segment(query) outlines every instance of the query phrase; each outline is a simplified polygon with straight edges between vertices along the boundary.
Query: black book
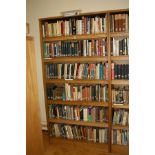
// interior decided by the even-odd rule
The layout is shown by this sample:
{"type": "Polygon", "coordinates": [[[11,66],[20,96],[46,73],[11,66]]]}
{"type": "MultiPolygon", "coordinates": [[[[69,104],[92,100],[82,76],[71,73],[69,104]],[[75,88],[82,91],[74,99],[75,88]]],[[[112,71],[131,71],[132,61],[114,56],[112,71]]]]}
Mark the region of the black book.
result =
{"type": "Polygon", "coordinates": [[[78,56],[78,45],[76,41],[75,44],[75,56],[78,56]]]}
{"type": "Polygon", "coordinates": [[[50,64],[50,76],[51,74],[50,78],[53,79],[54,77],[54,64],[50,64]]]}
{"type": "Polygon", "coordinates": [[[120,65],[120,79],[122,79],[123,69],[123,65],[121,63],[120,65]]]}
{"type": "Polygon", "coordinates": [[[105,31],[106,23],[104,23],[104,21],[105,17],[101,17],[102,19],[102,31],[104,32],[105,31]]]}
{"type": "Polygon", "coordinates": [[[111,38],[110,42],[111,46],[110,44],[111,48],[111,56],[113,56],[113,39],[111,38]]]}
{"type": "Polygon", "coordinates": [[[72,56],[71,49],[71,42],[68,42],[68,45],[69,49],[68,50],[69,56],[72,56]]]}
{"type": "Polygon", "coordinates": [[[117,79],[118,78],[117,73],[117,64],[114,64],[114,79],[117,79]]]}
{"type": "Polygon", "coordinates": [[[55,64],[56,68],[55,66],[56,69],[55,70],[55,77],[57,80],[58,76],[58,64],[55,64]]]}
{"type": "Polygon", "coordinates": [[[64,64],[62,64],[61,67],[61,77],[63,80],[64,76],[64,64]]]}
{"type": "Polygon", "coordinates": [[[74,75],[74,70],[75,64],[72,64],[71,69],[71,79],[73,79],[74,75]]]}
{"type": "Polygon", "coordinates": [[[72,35],[72,21],[73,20],[69,19],[69,35],[72,35]]]}
{"type": "Polygon", "coordinates": [[[119,55],[123,55],[123,49],[122,44],[122,40],[119,40],[119,55]]]}
{"type": "Polygon", "coordinates": [[[127,79],[129,79],[129,64],[127,64],[127,79]]]}
{"type": "Polygon", "coordinates": [[[67,42],[64,42],[64,56],[67,56],[67,42]]]}
{"type": "Polygon", "coordinates": [[[74,56],[74,43],[72,41],[71,46],[71,56],[74,56]]]}
{"type": "Polygon", "coordinates": [[[125,80],[125,64],[123,64],[122,67],[122,76],[121,74],[123,80],[124,78],[125,80]]]}
{"type": "Polygon", "coordinates": [[[120,64],[117,64],[117,79],[121,79],[121,68],[120,64]]]}
{"type": "Polygon", "coordinates": [[[62,40],[61,45],[61,56],[64,56],[64,42],[62,40]]]}
{"type": "Polygon", "coordinates": [[[83,108],[81,106],[80,111],[80,120],[83,121],[83,108]]]}
{"type": "Polygon", "coordinates": [[[125,40],[123,39],[122,41],[122,45],[123,53],[121,54],[125,55],[125,40]]]}
{"type": "Polygon", "coordinates": [[[50,99],[51,98],[50,95],[50,87],[47,87],[47,98],[50,99]]]}
{"type": "Polygon", "coordinates": [[[70,68],[70,64],[67,64],[67,79],[69,79],[69,74],[70,68]]]}
{"type": "Polygon", "coordinates": [[[74,17],[72,20],[72,34],[75,35],[76,35],[76,22],[74,17]]]}
{"type": "Polygon", "coordinates": [[[83,56],[83,40],[80,40],[80,43],[81,47],[80,45],[81,49],[81,56],[83,56]]]}
{"type": "Polygon", "coordinates": [[[96,142],[99,142],[99,128],[96,128],[96,142]]]}

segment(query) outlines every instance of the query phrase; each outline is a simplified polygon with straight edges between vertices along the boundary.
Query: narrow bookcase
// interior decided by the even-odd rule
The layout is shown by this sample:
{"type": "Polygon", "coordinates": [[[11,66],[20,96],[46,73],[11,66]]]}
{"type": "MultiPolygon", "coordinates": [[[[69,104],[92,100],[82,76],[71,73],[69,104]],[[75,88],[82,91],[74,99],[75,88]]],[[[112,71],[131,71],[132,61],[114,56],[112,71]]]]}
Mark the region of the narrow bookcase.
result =
{"type": "Polygon", "coordinates": [[[61,16],[44,18],[39,19],[42,66],[43,80],[48,129],[50,138],[61,138],[66,140],[71,140],[92,143],[95,147],[103,145],[104,151],[122,154],[128,154],[129,147],[128,142],[128,134],[129,126],[128,122],[129,104],[129,66],[128,45],[129,39],[128,26],[129,12],[127,8],[123,10],[114,10],[81,14],[76,16],[66,17],[61,16]]]}

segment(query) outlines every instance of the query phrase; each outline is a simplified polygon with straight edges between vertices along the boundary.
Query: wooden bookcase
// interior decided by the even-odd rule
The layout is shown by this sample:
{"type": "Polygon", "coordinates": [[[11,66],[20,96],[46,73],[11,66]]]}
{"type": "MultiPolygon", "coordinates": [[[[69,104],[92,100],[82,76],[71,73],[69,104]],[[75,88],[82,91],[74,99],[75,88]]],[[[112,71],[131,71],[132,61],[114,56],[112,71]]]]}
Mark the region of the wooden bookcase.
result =
{"type": "Polygon", "coordinates": [[[82,14],[75,16],[74,18],[78,19],[84,16],[85,17],[106,16],[106,32],[99,33],[93,34],[68,35],[54,36],[43,36],[43,30],[42,25],[46,22],[50,23],[55,22],[58,20],[67,20],[74,17],[63,17],[63,16],[43,18],[39,19],[40,33],[41,54],[42,62],[42,68],[43,80],[45,100],[48,128],[50,133],[50,123],[67,124],[71,125],[75,125],[95,127],[104,128],[108,128],[108,135],[109,139],[107,144],[101,143],[94,143],[95,147],[103,145],[103,149],[108,152],[117,153],[120,155],[129,154],[129,145],[124,145],[112,144],[112,130],[115,129],[126,130],[130,129],[128,125],[122,126],[124,125],[113,125],[112,120],[113,122],[113,109],[120,109],[129,110],[129,104],[120,104],[122,105],[112,103],[112,87],[116,85],[122,85],[129,86],[129,80],[127,79],[112,80],[111,66],[112,62],[129,64],[129,55],[113,56],[111,54],[111,38],[128,38],[129,36],[128,31],[121,32],[111,32],[111,23],[112,15],[119,14],[124,14],[122,13],[130,14],[128,9],[122,10],[113,10],[98,12],[94,12],[82,14]],[[107,102],[99,101],[101,102],[95,101],[72,101],[52,100],[48,100],[47,93],[47,85],[52,84],[59,85],[63,85],[64,83],[73,84],[85,85],[92,84],[102,84],[100,85],[108,84],[108,93],[109,101],[107,102]],[[108,63],[108,80],[88,79],[75,79],[71,80],[63,79],[46,79],[46,65],[51,63],[55,64],[60,63],[90,63],[105,62],[106,60],[108,63]],[[101,38],[106,38],[107,56],[63,56],[48,58],[44,58],[44,43],[47,43],[61,41],[71,41],[91,39],[98,39],[101,38]],[[69,105],[94,106],[97,107],[104,107],[108,108],[108,123],[96,122],[90,122],[70,120],[65,119],[49,118],[49,112],[48,105],[52,105],[50,104],[69,105]]]}

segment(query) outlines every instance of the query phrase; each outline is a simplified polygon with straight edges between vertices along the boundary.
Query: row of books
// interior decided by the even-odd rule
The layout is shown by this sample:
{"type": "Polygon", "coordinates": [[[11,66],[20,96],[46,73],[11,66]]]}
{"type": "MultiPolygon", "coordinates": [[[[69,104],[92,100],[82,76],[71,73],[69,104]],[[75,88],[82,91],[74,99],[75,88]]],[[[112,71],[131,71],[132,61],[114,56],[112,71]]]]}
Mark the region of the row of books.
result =
{"type": "Polygon", "coordinates": [[[125,32],[123,31],[128,32],[129,28],[129,15],[130,14],[126,13],[119,14],[121,13],[117,14],[114,14],[110,15],[110,31],[113,32],[125,32]]]}
{"type": "Polygon", "coordinates": [[[84,140],[91,141],[97,143],[108,143],[109,136],[108,135],[108,129],[106,128],[99,128],[83,126],[72,125],[58,124],[53,124],[51,128],[52,128],[51,131],[51,136],[67,138],[68,139],[84,140]]]}
{"type": "Polygon", "coordinates": [[[116,87],[115,85],[115,88],[112,88],[112,103],[115,104],[125,104],[123,103],[128,104],[129,102],[129,87],[127,86],[122,86],[124,87],[120,86],[116,87]]]}
{"type": "Polygon", "coordinates": [[[83,40],[73,41],[61,41],[48,43],[44,43],[44,58],[60,57],[63,56],[107,56],[107,43],[105,38],[100,38],[102,39],[83,40]]]}
{"type": "Polygon", "coordinates": [[[112,80],[117,79],[129,79],[129,64],[117,64],[113,62],[112,64],[111,62],[112,74],[112,80]]]}
{"type": "Polygon", "coordinates": [[[128,125],[129,122],[128,118],[129,120],[129,111],[124,109],[113,109],[113,125],[121,125],[125,126],[128,125]]]}
{"type": "Polygon", "coordinates": [[[86,85],[88,86],[83,85],[79,85],[75,86],[76,85],[70,85],[66,83],[65,82],[65,86],[48,85],[47,88],[47,96],[49,100],[55,100],[72,101],[101,101],[108,102],[108,85],[105,85],[103,86],[99,84],[95,85],[86,85]]]}
{"type": "Polygon", "coordinates": [[[83,16],[78,18],[71,18],[64,20],[57,20],[56,22],[50,23],[46,22],[42,25],[43,33],[43,37],[61,36],[73,35],[90,34],[94,34],[106,32],[106,18],[104,15],[100,17],[99,16],[91,17],[87,17],[83,16]]]}
{"type": "Polygon", "coordinates": [[[52,118],[57,118],[73,120],[79,121],[94,122],[108,122],[108,110],[107,108],[99,107],[94,107],[78,106],[77,105],[71,106],[55,104],[51,104],[53,105],[49,105],[49,117],[52,118]]]}
{"type": "Polygon", "coordinates": [[[118,56],[125,55],[129,55],[129,38],[123,38],[125,39],[120,38],[122,39],[118,38],[111,38],[111,56],[118,56]]]}
{"type": "Polygon", "coordinates": [[[66,64],[47,64],[46,67],[46,75],[47,79],[93,79],[108,80],[108,63],[106,62],[104,63],[89,63],[91,64],[85,63],[84,65],[84,63],[66,64]]]}
{"type": "Polygon", "coordinates": [[[112,130],[112,144],[127,145],[129,144],[129,131],[127,130],[119,130],[116,129],[112,130]]]}

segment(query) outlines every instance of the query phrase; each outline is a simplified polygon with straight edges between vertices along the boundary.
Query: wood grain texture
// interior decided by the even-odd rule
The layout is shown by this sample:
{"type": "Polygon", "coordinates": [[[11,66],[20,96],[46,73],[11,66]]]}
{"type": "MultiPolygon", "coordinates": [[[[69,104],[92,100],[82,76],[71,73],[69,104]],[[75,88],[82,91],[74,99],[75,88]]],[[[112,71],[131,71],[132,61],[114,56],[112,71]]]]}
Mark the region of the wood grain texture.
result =
{"type": "Polygon", "coordinates": [[[26,155],[43,155],[43,145],[41,128],[40,119],[40,115],[38,99],[38,92],[37,83],[36,68],[35,53],[34,46],[34,42],[32,37],[27,37],[26,44],[26,155]]]}

